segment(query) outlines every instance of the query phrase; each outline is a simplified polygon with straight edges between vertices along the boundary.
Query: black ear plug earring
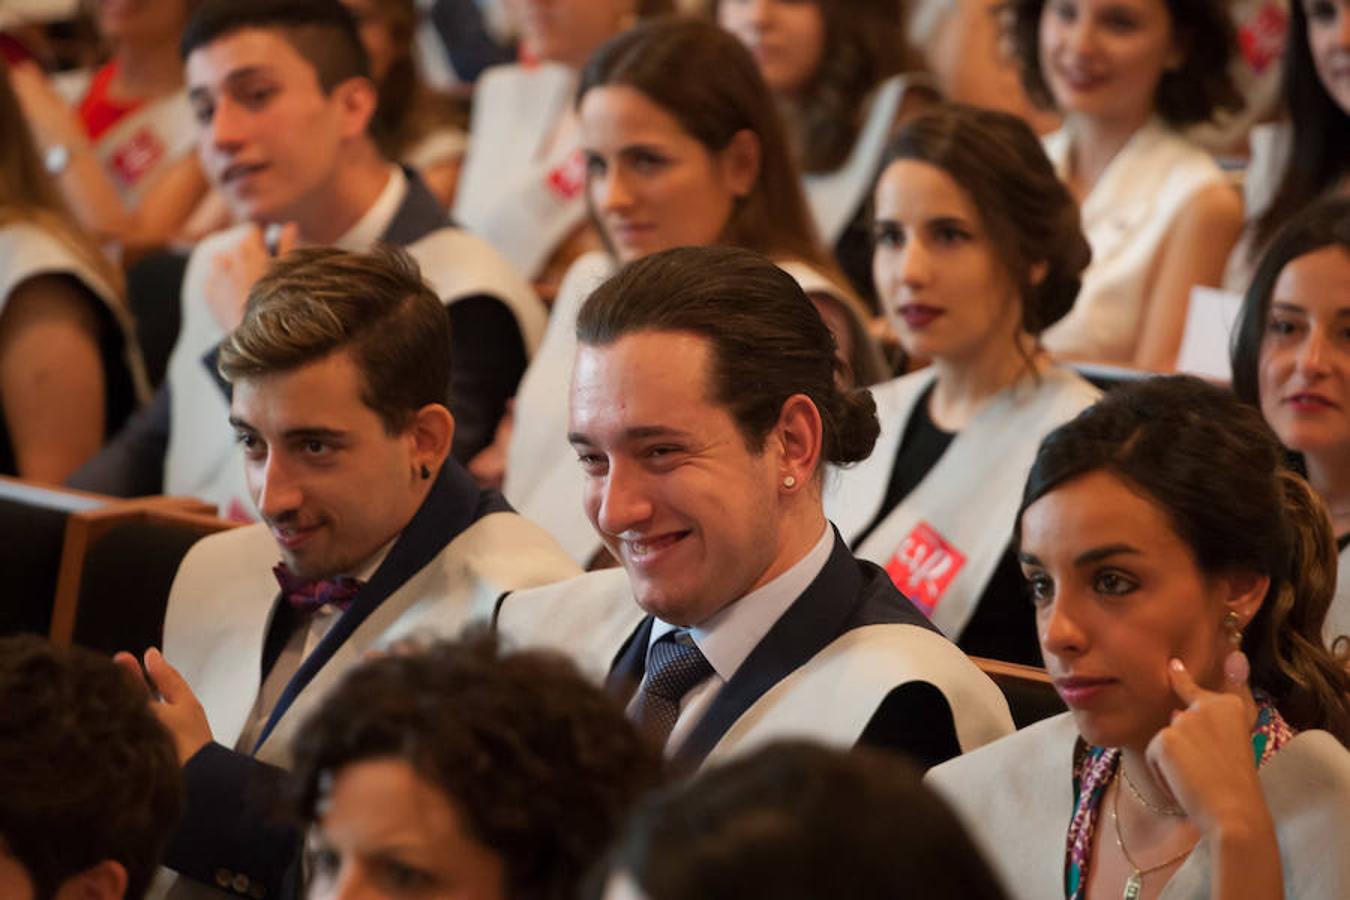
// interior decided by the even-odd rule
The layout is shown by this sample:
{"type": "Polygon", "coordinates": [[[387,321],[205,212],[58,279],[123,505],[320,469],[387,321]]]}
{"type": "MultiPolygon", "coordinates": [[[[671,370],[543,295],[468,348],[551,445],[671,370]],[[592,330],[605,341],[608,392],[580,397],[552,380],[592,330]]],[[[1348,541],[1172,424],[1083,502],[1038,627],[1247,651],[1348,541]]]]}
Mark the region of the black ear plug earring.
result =
{"type": "Polygon", "coordinates": [[[420,468],[420,475],[423,480],[429,479],[431,475],[431,472],[429,468],[426,464],[422,464],[420,468]]]}

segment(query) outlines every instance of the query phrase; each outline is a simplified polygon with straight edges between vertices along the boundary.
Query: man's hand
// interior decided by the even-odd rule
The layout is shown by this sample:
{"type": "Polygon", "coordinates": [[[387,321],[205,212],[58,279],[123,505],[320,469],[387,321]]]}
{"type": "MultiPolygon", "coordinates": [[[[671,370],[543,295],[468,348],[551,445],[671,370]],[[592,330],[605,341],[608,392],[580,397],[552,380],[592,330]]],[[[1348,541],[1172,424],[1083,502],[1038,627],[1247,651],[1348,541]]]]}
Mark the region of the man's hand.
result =
{"type": "MultiPolygon", "coordinates": [[[[213,317],[225,333],[232,331],[242,320],[250,289],[263,275],[274,258],[266,246],[263,228],[254,224],[237,246],[214,256],[204,289],[207,303],[213,317]]],[[[275,257],[283,256],[296,246],[298,239],[298,227],[292,222],[280,228],[275,257]]]]}
{"type": "Polygon", "coordinates": [[[178,753],[180,764],[184,764],[204,746],[213,740],[210,726],[202,706],[181,674],[166,661],[158,650],[152,647],[144,655],[144,676],[140,665],[132,653],[122,652],[115,655],[114,660],[135,682],[145,688],[152,711],[173,737],[178,753]]]}

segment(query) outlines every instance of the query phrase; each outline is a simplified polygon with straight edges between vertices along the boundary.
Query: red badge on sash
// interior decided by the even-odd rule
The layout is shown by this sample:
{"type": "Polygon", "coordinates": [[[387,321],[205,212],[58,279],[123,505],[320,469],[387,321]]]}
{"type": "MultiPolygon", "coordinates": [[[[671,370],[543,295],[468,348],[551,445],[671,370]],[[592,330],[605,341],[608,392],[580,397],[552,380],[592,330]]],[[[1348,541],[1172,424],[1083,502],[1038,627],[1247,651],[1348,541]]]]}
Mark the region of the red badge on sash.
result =
{"type": "Polygon", "coordinates": [[[1288,24],[1288,13],[1275,3],[1271,2],[1264,5],[1257,14],[1238,28],[1239,43],[1242,54],[1254,72],[1260,75],[1280,57],[1285,42],[1288,24]]]}
{"type": "Polygon", "coordinates": [[[570,200],[578,196],[585,186],[586,167],[584,157],[579,148],[548,172],[546,181],[551,191],[562,200],[570,200]]]}
{"type": "Polygon", "coordinates": [[[130,187],[138,183],[141,178],[158,163],[165,153],[164,146],[156,135],[147,128],[137,132],[111,156],[111,167],[119,180],[124,185],[130,187]]]}
{"type": "Polygon", "coordinates": [[[965,562],[965,556],[943,538],[939,532],[922,520],[904,540],[884,568],[896,587],[927,615],[931,616],[942,596],[965,562]]]}
{"type": "Polygon", "coordinates": [[[258,518],[237,498],[232,498],[223,517],[230,521],[242,523],[254,523],[258,518]]]}

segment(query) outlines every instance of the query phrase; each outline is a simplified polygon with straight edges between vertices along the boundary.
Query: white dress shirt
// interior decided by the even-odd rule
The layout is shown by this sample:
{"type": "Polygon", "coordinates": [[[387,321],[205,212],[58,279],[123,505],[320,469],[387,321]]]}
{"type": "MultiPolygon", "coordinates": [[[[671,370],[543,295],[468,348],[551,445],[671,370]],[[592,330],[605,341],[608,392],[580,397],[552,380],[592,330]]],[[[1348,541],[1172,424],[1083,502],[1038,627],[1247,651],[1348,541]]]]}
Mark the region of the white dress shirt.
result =
{"type": "MultiPolygon", "coordinates": [[[[277,703],[288,684],[310,653],[317,647],[341,616],[341,610],[331,604],[325,604],[309,615],[307,626],[295,628],[262,684],[247,722],[234,749],[239,752],[251,755],[277,703]]],[[[361,582],[367,582],[386,558],[395,541],[390,541],[350,574],[361,582]]]]}

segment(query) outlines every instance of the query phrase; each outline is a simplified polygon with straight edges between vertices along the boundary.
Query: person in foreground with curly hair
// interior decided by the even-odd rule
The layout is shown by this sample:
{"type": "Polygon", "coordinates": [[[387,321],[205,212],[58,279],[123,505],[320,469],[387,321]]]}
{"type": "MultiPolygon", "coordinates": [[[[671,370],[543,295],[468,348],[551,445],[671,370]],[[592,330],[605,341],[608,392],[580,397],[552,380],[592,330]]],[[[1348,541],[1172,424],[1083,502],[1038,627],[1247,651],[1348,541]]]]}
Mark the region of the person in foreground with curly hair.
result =
{"type": "Polygon", "coordinates": [[[881,568],[854,558],[823,512],[821,494],[827,463],[848,465],[869,455],[880,427],[868,392],[841,388],[835,338],[798,282],[763,255],[730,247],[684,247],[643,256],[593,292],[578,315],[569,436],[584,476],[584,512],[621,567],[510,595],[498,604],[496,625],[514,640],[554,647],[574,656],[628,705],[629,716],[684,769],[747,750],[781,734],[813,738],[835,746],[880,745],[932,765],[1011,731],[1008,707],[997,687],[899,592],[881,568]]]}
{"type": "Polygon", "coordinates": [[[921,783],[917,770],[892,755],[863,749],[845,752],[788,739],[644,798],[627,822],[604,870],[591,880],[592,900],[740,900],[747,897],[771,897],[775,900],[816,900],[827,897],[869,900],[920,897],[926,900],[1007,900],[1007,896],[949,807],[921,783]]]}
{"type": "Polygon", "coordinates": [[[94,900],[139,900],[144,897],[171,829],[183,806],[183,788],[172,737],[145,705],[144,693],[109,660],[80,648],[60,649],[35,636],[0,637],[0,896],[8,900],[47,898],[94,900]]]}
{"type": "Polygon", "coordinates": [[[382,657],[351,671],[307,722],[293,746],[300,813],[309,825],[309,898],[348,897],[454,896],[482,900],[571,900],[639,796],[661,782],[661,760],[625,719],[621,709],[561,656],[537,651],[504,651],[490,634],[473,633],[458,641],[438,643],[424,652],[382,657]]]}

